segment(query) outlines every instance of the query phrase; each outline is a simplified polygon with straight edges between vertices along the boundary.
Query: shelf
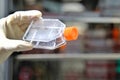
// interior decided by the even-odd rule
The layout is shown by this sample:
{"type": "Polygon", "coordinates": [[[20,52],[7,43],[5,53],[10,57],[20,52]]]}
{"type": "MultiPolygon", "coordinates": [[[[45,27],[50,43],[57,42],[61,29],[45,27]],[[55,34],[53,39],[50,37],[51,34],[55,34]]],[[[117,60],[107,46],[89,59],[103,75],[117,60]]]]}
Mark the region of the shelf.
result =
{"type": "Polygon", "coordinates": [[[66,17],[62,18],[64,17],[54,16],[47,16],[44,18],[56,18],[67,21],[77,21],[87,23],[120,23],[120,18],[116,17],[75,17],[77,18],[73,17],[75,18],[70,17],[66,17]]]}
{"type": "Polygon", "coordinates": [[[90,54],[25,54],[17,55],[16,59],[19,60],[43,60],[50,59],[51,60],[56,59],[60,60],[58,59],[74,59],[89,60],[94,60],[92,59],[99,60],[113,60],[120,59],[120,54],[118,53],[110,53],[112,54],[105,53],[107,54],[103,53],[97,53],[93,54],[89,53],[90,54]]]}
{"type": "Polygon", "coordinates": [[[52,14],[48,13],[44,15],[43,14],[43,18],[55,18],[60,19],[66,21],[76,21],[88,23],[120,23],[120,17],[103,17],[96,13],[85,13],[85,15],[80,14],[82,13],[76,14],[69,13],[71,14],[68,13],[67,15],[67,13],[63,14],[65,13],[61,14],[52,14]]]}

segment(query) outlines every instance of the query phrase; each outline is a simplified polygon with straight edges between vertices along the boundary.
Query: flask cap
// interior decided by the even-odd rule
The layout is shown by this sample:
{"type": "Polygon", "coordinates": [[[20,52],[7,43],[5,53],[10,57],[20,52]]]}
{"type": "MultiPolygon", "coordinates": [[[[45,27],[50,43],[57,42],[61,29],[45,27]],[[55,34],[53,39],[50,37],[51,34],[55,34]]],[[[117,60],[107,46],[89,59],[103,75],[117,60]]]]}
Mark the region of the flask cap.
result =
{"type": "Polygon", "coordinates": [[[74,26],[70,26],[72,27],[66,27],[64,31],[64,36],[67,41],[76,40],[78,37],[79,33],[78,32],[78,28],[74,26]]]}

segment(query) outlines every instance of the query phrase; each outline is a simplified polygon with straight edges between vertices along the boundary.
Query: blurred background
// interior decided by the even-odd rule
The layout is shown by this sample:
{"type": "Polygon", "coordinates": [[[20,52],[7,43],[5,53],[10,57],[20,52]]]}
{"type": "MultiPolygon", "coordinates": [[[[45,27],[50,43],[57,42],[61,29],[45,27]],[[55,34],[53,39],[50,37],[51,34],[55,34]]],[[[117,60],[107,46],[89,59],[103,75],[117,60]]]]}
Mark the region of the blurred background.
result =
{"type": "Polygon", "coordinates": [[[52,18],[59,19],[66,24],[67,27],[72,26],[77,26],[79,30],[79,36],[77,40],[72,41],[68,41],[67,44],[61,47],[54,50],[34,49],[30,51],[21,52],[17,53],[15,52],[5,63],[0,65],[0,80],[120,80],[120,47],[120,0],[0,0],[0,18],[4,17],[17,11],[24,10],[40,10],[43,14],[43,18],[52,18]],[[104,55],[105,56],[110,55],[109,59],[102,59],[104,55]],[[59,54],[63,54],[66,58],[59,58],[59,54]],[[98,60],[95,55],[99,55],[98,54],[103,56],[100,56],[98,60]],[[93,55],[92,58],[88,59],[89,55],[93,55]],[[41,59],[40,55],[44,57],[44,59],[41,59]],[[70,56],[71,58],[72,59],[68,59],[70,56]],[[50,58],[51,54],[53,54],[52,57],[51,56],[50,58]],[[73,55],[74,58],[72,58],[73,55]],[[113,58],[114,55],[114,60],[113,58]]]}

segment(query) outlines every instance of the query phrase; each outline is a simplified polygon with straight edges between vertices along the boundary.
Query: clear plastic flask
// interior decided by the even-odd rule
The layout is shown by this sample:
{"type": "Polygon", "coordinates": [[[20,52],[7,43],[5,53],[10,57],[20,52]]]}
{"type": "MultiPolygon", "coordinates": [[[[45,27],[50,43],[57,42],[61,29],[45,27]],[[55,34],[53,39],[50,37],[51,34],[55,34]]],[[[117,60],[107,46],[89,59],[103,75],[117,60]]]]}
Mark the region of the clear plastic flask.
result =
{"type": "MultiPolygon", "coordinates": [[[[67,35],[69,34],[65,35],[67,33],[69,33],[67,29],[65,32],[66,26],[66,25],[58,19],[38,19],[40,20],[32,21],[25,33],[23,37],[23,40],[31,42],[33,44],[34,48],[49,49],[55,49],[65,44],[66,44],[67,37],[66,39],[65,36],[68,37],[68,40],[72,39],[70,40],[74,40],[67,36],[71,36],[71,34],[67,35]]],[[[75,32],[77,33],[72,33],[75,38],[77,38],[77,35],[75,35],[79,33],[76,32],[78,30],[75,28],[76,31],[75,32]]]]}

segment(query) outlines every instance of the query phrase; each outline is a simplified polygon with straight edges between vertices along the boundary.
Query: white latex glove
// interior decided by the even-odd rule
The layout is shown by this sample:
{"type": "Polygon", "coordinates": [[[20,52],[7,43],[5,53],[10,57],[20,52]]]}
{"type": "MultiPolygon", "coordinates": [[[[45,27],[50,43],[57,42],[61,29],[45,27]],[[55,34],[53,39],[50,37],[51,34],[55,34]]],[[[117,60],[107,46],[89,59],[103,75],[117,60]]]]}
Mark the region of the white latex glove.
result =
{"type": "Polygon", "coordinates": [[[31,44],[28,42],[22,41],[22,38],[27,28],[32,20],[35,20],[41,17],[42,15],[43,14],[39,11],[35,10],[31,10],[29,11],[18,11],[4,18],[0,19],[0,63],[4,61],[15,51],[20,51],[31,50],[33,48],[32,44],[31,44]]]}

